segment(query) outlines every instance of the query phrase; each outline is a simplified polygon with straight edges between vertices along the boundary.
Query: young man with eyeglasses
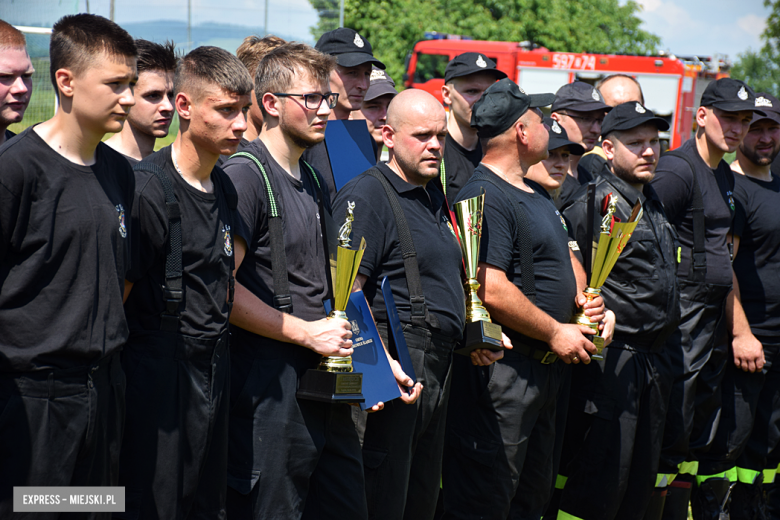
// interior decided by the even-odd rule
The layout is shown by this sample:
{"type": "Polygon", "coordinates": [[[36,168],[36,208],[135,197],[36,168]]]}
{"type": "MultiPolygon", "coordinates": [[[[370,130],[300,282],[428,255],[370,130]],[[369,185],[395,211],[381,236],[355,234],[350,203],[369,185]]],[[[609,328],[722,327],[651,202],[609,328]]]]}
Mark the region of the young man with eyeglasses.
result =
{"type": "MultiPolygon", "coordinates": [[[[604,98],[596,88],[586,82],[576,81],[560,88],[556,93],[556,97],[551,109],[551,117],[559,123],[566,131],[570,140],[582,146],[586,152],[592,150],[597,143],[601,132],[601,125],[607,112],[612,108],[604,102],[604,98]]],[[[597,173],[580,166],[581,156],[572,156],[570,160],[569,176],[565,179],[556,207],[561,208],[566,206],[580,186],[591,181],[597,173]]]]}
{"type": "MultiPolygon", "coordinates": [[[[371,44],[353,29],[342,27],[322,35],[315,45],[316,50],[334,57],[337,63],[330,75],[330,90],[338,95],[338,101],[328,117],[332,120],[347,120],[351,112],[360,110],[370,84],[372,65],[384,70],[386,66],[373,56],[371,44]]],[[[335,182],[328,152],[324,140],[305,151],[303,158],[322,174],[331,196],[331,200],[335,199],[336,191],[335,182]]]]}
{"type": "Polygon", "coordinates": [[[328,296],[328,257],[323,241],[322,222],[330,212],[330,194],[319,172],[302,159],[303,151],[323,141],[327,121],[339,97],[330,91],[329,78],[336,60],[301,43],[288,43],[273,50],[260,62],[255,79],[255,94],[264,116],[260,137],[224,164],[239,193],[238,209],[249,239],[246,248],[237,244],[237,260],[245,258],[236,275],[236,295],[232,323],[230,437],[228,475],[228,517],[235,519],[367,519],[361,449],[349,406],[295,398],[299,380],[308,369],[316,368],[322,356],[349,356],[353,353],[351,325],[344,319],[325,319],[323,300],[328,296]]]}

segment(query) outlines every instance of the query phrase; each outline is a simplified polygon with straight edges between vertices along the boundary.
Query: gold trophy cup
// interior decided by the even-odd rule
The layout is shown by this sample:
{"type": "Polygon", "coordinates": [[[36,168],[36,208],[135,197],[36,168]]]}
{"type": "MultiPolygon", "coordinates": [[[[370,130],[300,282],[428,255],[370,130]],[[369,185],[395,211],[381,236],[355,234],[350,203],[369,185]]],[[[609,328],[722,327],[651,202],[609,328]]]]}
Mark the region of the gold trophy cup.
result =
{"type": "MultiPolygon", "coordinates": [[[[303,375],[296,397],[328,402],[361,403],[365,401],[362,392],[362,374],[353,372],[352,357],[324,356],[317,369],[310,369],[303,375]]],[[[337,318],[348,320],[346,309],[358,271],[366,245],[365,238],[361,238],[360,246],[356,250],[350,249],[350,238],[354,216],[355,202],[348,202],[346,220],[339,230],[335,272],[333,284],[334,297],[333,310],[328,314],[328,319],[337,318]]]]}
{"type": "Polygon", "coordinates": [[[455,352],[466,355],[476,349],[503,350],[501,326],[491,322],[490,316],[477,294],[480,284],[476,279],[482,228],[482,222],[485,194],[483,189],[479,196],[464,200],[454,204],[454,210],[457,227],[458,240],[460,245],[467,280],[464,286],[466,293],[466,323],[464,334],[463,346],[455,352]]]}
{"type": "MultiPolygon", "coordinates": [[[[589,302],[600,296],[601,288],[629,240],[643,212],[640,201],[636,203],[628,221],[624,223],[616,220],[614,214],[617,208],[617,197],[610,192],[604,200],[605,209],[602,213],[602,219],[598,241],[592,243],[592,264],[588,286],[583,292],[589,302]]],[[[581,309],[572,318],[572,323],[587,326],[595,331],[597,335],[589,337],[597,348],[597,352],[590,357],[597,359],[603,359],[604,338],[599,335],[598,323],[592,323],[581,309]]]]}

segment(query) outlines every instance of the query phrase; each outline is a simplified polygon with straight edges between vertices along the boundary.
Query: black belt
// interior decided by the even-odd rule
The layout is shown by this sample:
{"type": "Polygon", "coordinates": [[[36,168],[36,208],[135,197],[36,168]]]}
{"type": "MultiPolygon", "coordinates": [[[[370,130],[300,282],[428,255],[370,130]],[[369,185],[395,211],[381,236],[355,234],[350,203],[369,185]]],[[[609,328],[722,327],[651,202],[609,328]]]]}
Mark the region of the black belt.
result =
{"type": "Polygon", "coordinates": [[[516,344],[511,350],[512,352],[516,352],[530,358],[535,361],[539,361],[543,364],[551,364],[555,362],[559,359],[557,355],[553,351],[537,349],[526,345],[516,344]]]}

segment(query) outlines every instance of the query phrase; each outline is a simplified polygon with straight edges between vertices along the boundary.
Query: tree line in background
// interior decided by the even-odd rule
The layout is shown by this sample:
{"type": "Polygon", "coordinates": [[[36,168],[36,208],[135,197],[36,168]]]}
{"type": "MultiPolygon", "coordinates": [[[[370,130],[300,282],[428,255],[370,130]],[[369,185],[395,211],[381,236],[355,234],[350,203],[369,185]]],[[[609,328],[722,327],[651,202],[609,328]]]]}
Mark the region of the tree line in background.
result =
{"type": "MultiPolygon", "coordinates": [[[[417,41],[423,39],[426,31],[458,34],[481,40],[529,42],[560,52],[580,52],[648,55],[656,53],[661,43],[659,37],[640,28],[642,21],[636,14],[642,7],[632,0],[620,5],[618,0],[486,0],[379,0],[368,2],[360,0],[345,0],[345,25],[358,31],[371,42],[375,55],[387,65],[387,71],[400,87],[406,55],[417,41]]],[[[780,95],[780,0],[764,0],[766,6],[772,9],[762,36],[764,47],[757,51],[749,50],[739,55],[731,72],[732,77],[744,80],[757,91],[768,91],[776,96],[780,95]]],[[[338,27],[339,0],[309,0],[320,16],[318,24],[311,29],[315,41],[323,33],[338,27]]]]}

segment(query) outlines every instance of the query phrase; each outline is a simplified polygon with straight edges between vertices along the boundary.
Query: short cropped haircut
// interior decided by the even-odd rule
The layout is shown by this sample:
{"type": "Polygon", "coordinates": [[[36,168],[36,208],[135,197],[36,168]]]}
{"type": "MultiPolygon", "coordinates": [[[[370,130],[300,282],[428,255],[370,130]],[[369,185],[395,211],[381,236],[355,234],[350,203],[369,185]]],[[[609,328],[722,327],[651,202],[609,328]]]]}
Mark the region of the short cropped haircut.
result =
{"type": "Polygon", "coordinates": [[[10,24],[0,19],[0,48],[22,48],[26,49],[26,40],[24,34],[10,24]]]}
{"type": "Polygon", "coordinates": [[[325,83],[329,82],[331,72],[335,69],[336,61],[335,57],[321,52],[308,45],[296,42],[292,42],[280,46],[268,53],[259,64],[255,76],[255,94],[264,116],[267,116],[262,103],[262,97],[265,93],[286,92],[292,85],[296,77],[307,76],[319,83],[325,83]]]}
{"type": "Polygon", "coordinates": [[[596,82],[595,88],[600,91],[602,86],[608,82],[613,79],[620,78],[625,78],[630,80],[638,86],[640,93],[640,102],[644,105],[645,102],[642,88],[640,84],[637,79],[632,76],[626,74],[620,73],[616,73],[605,77],[596,82]]]}
{"type": "Polygon", "coordinates": [[[246,68],[236,56],[221,48],[212,46],[202,46],[195,49],[179,60],[174,81],[174,90],[176,94],[183,92],[189,94],[196,102],[201,100],[208,86],[216,86],[225,91],[241,96],[249,94],[252,89],[252,79],[246,68]]]}
{"type": "Polygon", "coordinates": [[[174,43],[170,41],[160,44],[142,39],[136,39],[135,42],[138,52],[137,71],[139,75],[144,72],[151,71],[175,72],[177,64],[174,43]]]}
{"type": "Polygon", "coordinates": [[[283,39],[273,35],[268,35],[262,38],[255,36],[250,36],[246,37],[236,51],[237,56],[248,70],[251,76],[254,77],[258,66],[262,59],[272,50],[286,43],[283,39]]]}
{"type": "Polygon", "coordinates": [[[133,38],[117,24],[101,16],[83,13],[65,16],[54,24],[50,44],[50,74],[52,83],[58,92],[55,74],[57,70],[65,68],[70,70],[75,75],[79,75],[92,64],[96,57],[102,53],[112,57],[137,57],[137,49],[133,38]]]}

